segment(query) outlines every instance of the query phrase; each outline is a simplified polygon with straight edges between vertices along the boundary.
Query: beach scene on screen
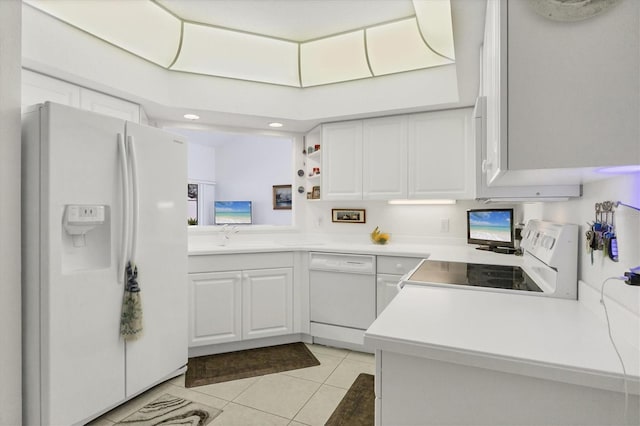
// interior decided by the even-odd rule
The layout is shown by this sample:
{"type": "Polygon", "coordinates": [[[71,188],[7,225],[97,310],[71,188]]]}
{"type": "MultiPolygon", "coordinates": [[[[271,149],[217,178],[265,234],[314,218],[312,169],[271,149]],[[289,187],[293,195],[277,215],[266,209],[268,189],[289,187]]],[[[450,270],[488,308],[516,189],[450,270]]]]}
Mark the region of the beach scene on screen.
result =
{"type": "Polygon", "coordinates": [[[471,212],[469,218],[469,237],[474,239],[511,242],[511,219],[509,211],[493,211],[491,212],[471,212]]]}
{"type": "Polygon", "coordinates": [[[251,201],[215,201],[215,224],[252,224],[251,201]]]}

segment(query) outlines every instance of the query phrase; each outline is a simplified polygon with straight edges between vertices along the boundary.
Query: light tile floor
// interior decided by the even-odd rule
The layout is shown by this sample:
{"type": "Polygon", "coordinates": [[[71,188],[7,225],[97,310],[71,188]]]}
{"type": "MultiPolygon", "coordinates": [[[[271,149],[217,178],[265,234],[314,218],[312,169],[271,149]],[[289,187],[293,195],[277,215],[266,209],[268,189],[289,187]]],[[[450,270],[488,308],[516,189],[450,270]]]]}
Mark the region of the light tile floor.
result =
{"type": "Polygon", "coordinates": [[[161,395],[167,393],[224,410],[209,425],[213,426],[290,425],[324,425],[353,382],[360,373],[375,374],[374,355],[318,345],[307,345],[321,363],[319,366],[227,382],[191,388],[184,388],[184,375],[173,379],[157,386],[90,423],[91,426],[109,426],[120,421],[161,395]]]}

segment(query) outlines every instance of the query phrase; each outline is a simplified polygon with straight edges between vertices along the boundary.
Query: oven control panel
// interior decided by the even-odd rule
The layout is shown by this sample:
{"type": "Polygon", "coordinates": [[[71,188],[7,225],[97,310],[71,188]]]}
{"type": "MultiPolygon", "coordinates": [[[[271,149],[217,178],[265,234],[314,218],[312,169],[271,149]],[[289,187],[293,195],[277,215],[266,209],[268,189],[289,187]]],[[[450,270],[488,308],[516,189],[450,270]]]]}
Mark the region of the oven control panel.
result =
{"type": "Polygon", "coordinates": [[[545,263],[553,267],[557,267],[563,263],[567,257],[571,258],[577,254],[578,240],[578,226],[573,224],[563,224],[538,220],[530,220],[522,232],[522,240],[521,247],[526,251],[545,263]]]}

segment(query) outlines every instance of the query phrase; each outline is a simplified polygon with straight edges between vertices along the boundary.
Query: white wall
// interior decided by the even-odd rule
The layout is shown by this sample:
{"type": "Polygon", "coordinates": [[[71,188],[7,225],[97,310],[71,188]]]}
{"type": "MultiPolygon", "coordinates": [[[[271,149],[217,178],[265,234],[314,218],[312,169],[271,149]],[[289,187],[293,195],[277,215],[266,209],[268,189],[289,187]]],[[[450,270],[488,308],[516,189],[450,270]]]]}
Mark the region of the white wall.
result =
{"type": "Polygon", "coordinates": [[[0,334],[2,341],[0,347],[0,425],[18,425],[22,423],[21,386],[21,248],[20,219],[21,215],[20,196],[20,169],[21,71],[21,2],[17,0],[1,0],[0,5],[0,244],[0,334]]]}
{"type": "Polygon", "coordinates": [[[216,149],[216,199],[221,201],[248,200],[252,201],[253,219],[253,224],[292,225],[292,220],[291,210],[273,210],[272,197],[272,185],[280,185],[293,184],[294,179],[293,162],[293,143],[291,139],[281,138],[256,137],[249,139],[244,138],[226,143],[216,149]]]}
{"type": "MultiPolygon", "coordinates": [[[[594,251],[594,263],[591,264],[590,255],[586,252],[585,233],[588,228],[587,222],[594,221],[595,203],[606,201],[618,201],[640,207],[640,173],[629,175],[619,176],[589,183],[583,186],[583,198],[559,203],[547,203],[535,205],[525,205],[524,212],[526,217],[578,224],[580,228],[579,257],[579,278],[600,291],[603,280],[611,276],[619,276],[632,267],[640,265],[640,212],[623,206],[618,207],[615,211],[615,221],[619,250],[619,263],[603,257],[602,251],[594,251]]],[[[607,284],[606,293],[635,314],[640,314],[640,288],[628,286],[616,280],[607,284]]]]}
{"type": "Polygon", "coordinates": [[[215,182],[216,178],[215,167],[215,163],[216,151],[214,147],[200,144],[188,142],[188,180],[195,180],[211,182],[215,182]]]}

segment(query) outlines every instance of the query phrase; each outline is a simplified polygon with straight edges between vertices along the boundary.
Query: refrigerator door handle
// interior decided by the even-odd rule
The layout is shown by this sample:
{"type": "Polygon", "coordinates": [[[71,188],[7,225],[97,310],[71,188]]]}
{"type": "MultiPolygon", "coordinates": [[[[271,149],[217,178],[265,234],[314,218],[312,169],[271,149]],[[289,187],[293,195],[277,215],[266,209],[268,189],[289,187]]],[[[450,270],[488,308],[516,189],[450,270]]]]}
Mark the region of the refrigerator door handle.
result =
{"type": "Polygon", "coordinates": [[[129,183],[128,166],[125,143],[122,134],[118,133],[117,137],[122,183],[122,200],[123,204],[122,217],[122,236],[120,253],[120,257],[117,269],[118,283],[124,283],[125,270],[127,259],[127,254],[129,238],[129,209],[129,183]]]}
{"type": "Polygon", "coordinates": [[[132,217],[131,242],[130,261],[134,262],[136,255],[137,244],[138,236],[139,212],[139,194],[138,171],[138,167],[134,136],[128,135],[127,140],[130,164],[131,164],[131,177],[132,199],[132,217]]]}

